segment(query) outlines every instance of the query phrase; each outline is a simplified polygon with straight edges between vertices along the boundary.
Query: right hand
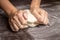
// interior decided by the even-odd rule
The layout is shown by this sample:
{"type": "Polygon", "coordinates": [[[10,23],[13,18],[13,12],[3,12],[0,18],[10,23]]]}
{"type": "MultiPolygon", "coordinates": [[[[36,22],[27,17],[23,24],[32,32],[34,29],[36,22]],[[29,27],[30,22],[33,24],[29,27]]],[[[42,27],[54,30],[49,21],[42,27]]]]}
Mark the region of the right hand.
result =
{"type": "Polygon", "coordinates": [[[38,19],[37,23],[47,25],[49,23],[48,14],[44,9],[40,8],[32,8],[31,10],[32,14],[36,17],[37,21],[38,19]]]}
{"type": "Polygon", "coordinates": [[[13,31],[18,31],[19,29],[20,27],[20,29],[27,28],[26,23],[27,25],[26,13],[25,14],[23,10],[18,10],[20,11],[17,11],[13,13],[9,16],[9,21],[10,27],[11,27],[13,31]]]}

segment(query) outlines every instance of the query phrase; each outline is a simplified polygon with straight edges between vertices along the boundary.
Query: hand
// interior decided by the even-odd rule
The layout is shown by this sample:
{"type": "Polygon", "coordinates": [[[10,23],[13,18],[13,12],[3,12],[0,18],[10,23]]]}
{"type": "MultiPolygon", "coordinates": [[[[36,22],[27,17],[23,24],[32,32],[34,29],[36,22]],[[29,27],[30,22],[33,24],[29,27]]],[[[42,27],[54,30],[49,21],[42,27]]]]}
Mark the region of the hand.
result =
{"type": "Polygon", "coordinates": [[[37,18],[39,24],[45,24],[45,25],[49,23],[48,17],[48,13],[44,10],[40,8],[33,8],[35,9],[31,9],[32,14],[37,18]]]}
{"type": "Polygon", "coordinates": [[[22,10],[18,10],[20,11],[17,11],[13,13],[9,16],[9,21],[10,27],[11,27],[13,31],[18,31],[19,29],[20,27],[20,29],[27,28],[26,23],[27,25],[26,13],[24,15],[24,11],[22,10]]]}

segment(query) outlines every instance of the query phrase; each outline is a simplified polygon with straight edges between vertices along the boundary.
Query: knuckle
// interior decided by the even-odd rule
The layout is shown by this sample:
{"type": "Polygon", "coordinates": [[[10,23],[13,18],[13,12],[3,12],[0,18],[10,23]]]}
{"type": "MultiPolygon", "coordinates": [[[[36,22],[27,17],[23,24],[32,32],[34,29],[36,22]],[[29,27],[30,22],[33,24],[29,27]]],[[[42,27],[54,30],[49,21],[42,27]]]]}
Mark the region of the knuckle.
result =
{"type": "Polygon", "coordinates": [[[22,14],[18,13],[17,12],[17,16],[20,16],[22,14]]]}
{"type": "Polygon", "coordinates": [[[43,20],[39,20],[39,22],[43,23],[43,20]]]}
{"type": "Polygon", "coordinates": [[[21,16],[22,12],[21,11],[17,11],[16,14],[16,16],[21,16]]]}
{"type": "Polygon", "coordinates": [[[24,25],[28,23],[26,22],[21,23],[24,24],[24,25]]]}
{"type": "Polygon", "coordinates": [[[22,25],[20,25],[20,29],[23,29],[25,27],[22,25]]]}

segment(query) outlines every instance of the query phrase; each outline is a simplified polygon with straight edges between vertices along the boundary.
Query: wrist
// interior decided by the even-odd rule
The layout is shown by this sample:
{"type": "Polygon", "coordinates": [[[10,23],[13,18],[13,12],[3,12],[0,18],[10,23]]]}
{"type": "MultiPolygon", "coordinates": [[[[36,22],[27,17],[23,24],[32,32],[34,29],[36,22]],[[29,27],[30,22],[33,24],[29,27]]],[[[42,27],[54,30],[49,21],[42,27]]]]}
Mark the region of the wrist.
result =
{"type": "Polygon", "coordinates": [[[35,9],[39,9],[41,7],[30,7],[30,11],[34,11],[35,9]]]}
{"type": "Polygon", "coordinates": [[[31,8],[29,9],[34,8],[38,8],[41,7],[36,5],[36,6],[33,5],[29,7],[31,8]]]}
{"type": "Polygon", "coordinates": [[[15,10],[11,10],[9,14],[8,12],[8,15],[9,17],[16,14],[17,10],[16,8],[15,10]]]}

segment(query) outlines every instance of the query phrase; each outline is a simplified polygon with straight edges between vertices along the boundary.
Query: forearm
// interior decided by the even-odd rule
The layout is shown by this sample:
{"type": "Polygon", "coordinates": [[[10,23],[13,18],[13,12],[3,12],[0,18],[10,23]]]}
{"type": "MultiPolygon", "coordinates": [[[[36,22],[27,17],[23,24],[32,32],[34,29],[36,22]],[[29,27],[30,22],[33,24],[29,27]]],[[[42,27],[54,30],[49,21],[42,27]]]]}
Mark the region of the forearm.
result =
{"type": "Polygon", "coordinates": [[[10,0],[0,0],[0,4],[1,8],[5,11],[8,16],[12,13],[10,12],[13,12],[17,10],[9,1],[10,0]]]}
{"type": "Polygon", "coordinates": [[[30,8],[39,7],[40,7],[41,0],[32,0],[30,8]]]}

